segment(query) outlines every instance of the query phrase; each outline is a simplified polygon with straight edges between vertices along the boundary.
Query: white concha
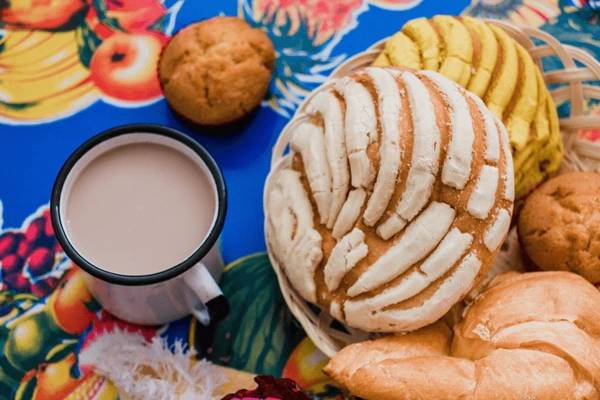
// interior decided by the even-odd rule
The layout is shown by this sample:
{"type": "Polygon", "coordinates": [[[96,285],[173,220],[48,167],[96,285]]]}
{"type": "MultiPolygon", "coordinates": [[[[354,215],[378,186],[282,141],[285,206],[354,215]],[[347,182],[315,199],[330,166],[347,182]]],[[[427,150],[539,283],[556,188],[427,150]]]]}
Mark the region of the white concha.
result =
{"type": "Polygon", "coordinates": [[[354,309],[359,301],[347,301],[345,310],[347,323],[352,326],[360,326],[371,332],[409,331],[431,324],[440,318],[469,291],[472,283],[479,271],[481,262],[475,255],[469,254],[462,261],[454,273],[447,277],[436,291],[420,305],[408,308],[374,310],[366,313],[360,308],[354,309]]]}
{"type": "Polygon", "coordinates": [[[356,189],[349,192],[348,196],[338,216],[332,231],[333,238],[340,239],[345,234],[352,229],[360,215],[362,207],[366,198],[366,192],[362,189],[356,189]]]}
{"type": "Polygon", "coordinates": [[[274,234],[270,243],[273,254],[282,264],[286,275],[294,282],[295,287],[302,296],[310,301],[316,302],[316,286],[314,280],[314,273],[322,258],[321,238],[318,232],[313,229],[313,214],[308,196],[302,185],[298,171],[284,170],[275,177],[273,188],[268,195],[269,208],[271,215],[267,229],[271,230],[274,234]]]}
{"type": "Polygon", "coordinates": [[[498,184],[498,169],[492,166],[484,165],[481,170],[475,186],[475,188],[469,199],[468,206],[468,211],[474,216],[480,219],[486,219],[495,201],[498,184]]]}
{"type": "MultiPolygon", "coordinates": [[[[504,198],[507,200],[513,201],[515,195],[514,180],[514,166],[512,162],[512,158],[513,157],[509,156],[510,160],[506,164],[503,178],[504,182],[504,198]]],[[[494,114],[494,118],[497,126],[500,133],[500,137],[504,154],[512,155],[510,148],[508,131],[502,122],[494,114]]]]}
{"type": "Polygon", "coordinates": [[[357,312],[363,313],[367,313],[379,310],[391,304],[407,300],[419,293],[436,280],[449,271],[452,267],[464,254],[468,249],[472,242],[472,235],[461,233],[459,229],[453,228],[445,237],[436,250],[424,261],[420,267],[403,278],[399,283],[388,288],[375,296],[364,299],[352,301],[352,299],[346,303],[347,310],[351,309],[357,312]]]}
{"type": "Polygon", "coordinates": [[[363,217],[366,225],[373,226],[383,214],[394,191],[401,157],[400,142],[399,120],[402,107],[400,95],[394,75],[387,70],[378,68],[366,68],[367,75],[372,81],[373,86],[377,94],[377,99],[373,99],[378,105],[381,129],[381,138],[379,146],[379,162],[380,166],[375,183],[372,194],[369,198],[363,217]]]}
{"type": "Polygon", "coordinates": [[[390,281],[406,271],[411,266],[424,257],[436,247],[448,230],[455,216],[455,211],[447,203],[432,202],[424,212],[412,223],[406,229],[405,234],[371,265],[348,290],[348,295],[355,296],[374,289],[390,281]]]}
{"type": "Polygon", "coordinates": [[[487,228],[484,235],[484,243],[487,248],[491,251],[495,251],[502,242],[506,236],[508,232],[510,226],[511,218],[510,212],[504,209],[500,209],[497,213],[493,220],[487,228]]]}
{"type": "Polygon", "coordinates": [[[371,188],[375,175],[375,170],[372,162],[367,155],[367,149],[369,145],[377,141],[377,125],[375,108],[367,88],[363,85],[351,79],[342,79],[337,83],[336,88],[344,98],[346,103],[345,120],[346,129],[345,134],[347,147],[346,149],[350,167],[351,175],[351,183],[353,187],[358,188],[362,187],[367,188],[371,188]]]}
{"type": "Polygon", "coordinates": [[[331,202],[327,216],[327,227],[332,228],[338,213],[344,203],[349,184],[349,180],[348,161],[345,149],[346,145],[342,107],[338,99],[333,91],[325,91],[316,95],[313,99],[307,106],[308,113],[320,114],[325,128],[324,131],[326,155],[332,175],[332,189],[331,202]]]}
{"type": "Polygon", "coordinates": [[[427,71],[421,73],[426,76],[436,84],[445,97],[449,107],[451,136],[443,166],[442,177],[443,183],[458,189],[463,189],[468,181],[471,173],[471,166],[473,155],[473,149],[474,133],[472,117],[464,90],[438,73],[427,71]]]}
{"type": "Polygon", "coordinates": [[[480,100],[437,73],[370,67],[328,84],[307,101],[291,122],[293,132],[290,155],[271,172],[265,191],[266,234],[271,255],[293,287],[304,299],[320,306],[334,318],[352,327],[369,332],[397,332],[412,331],[439,319],[471,290],[490,268],[510,226],[514,192],[512,176],[512,160],[505,128],[480,100]]]}
{"type": "Polygon", "coordinates": [[[403,72],[402,76],[408,95],[412,119],[413,131],[413,147],[411,163],[405,189],[393,215],[384,223],[385,229],[377,231],[383,239],[388,239],[399,231],[420,212],[429,201],[438,169],[438,162],[441,144],[440,132],[433,116],[435,112],[431,98],[424,84],[412,72],[403,72]]]}
{"type": "Polygon", "coordinates": [[[300,124],[294,129],[291,144],[292,149],[296,152],[301,154],[302,158],[305,162],[305,169],[307,177],[319,215],[321,223],[326,223],[331,203],[331,173],[327,158],[324,142],[323,128],[310,122],[305,122],[300,124]]]}
{"type": "Polygon", "coordinates": [[[327,262],[324,268],[324,279],[328,290],[335,291],[339,286],[340,282],[347,272],[351,269],[368,254],[368,248],[364,241],[364,234],[359,228],[354,228],[350,233],[341,238],[333,249],[327,262]]]}
{"type": "Polygon", "coordinates": [[[498,133],[498,128],[496,125],[496,119],[493,114],[486,112],[487,108],[484,102],[477,96],[468,92],[469,98],[473,100],[482,116],[484,122],[485,138],[485,157],[486,161],[495,162],[499,161],[500,155],[500,141],[498,133]]]}

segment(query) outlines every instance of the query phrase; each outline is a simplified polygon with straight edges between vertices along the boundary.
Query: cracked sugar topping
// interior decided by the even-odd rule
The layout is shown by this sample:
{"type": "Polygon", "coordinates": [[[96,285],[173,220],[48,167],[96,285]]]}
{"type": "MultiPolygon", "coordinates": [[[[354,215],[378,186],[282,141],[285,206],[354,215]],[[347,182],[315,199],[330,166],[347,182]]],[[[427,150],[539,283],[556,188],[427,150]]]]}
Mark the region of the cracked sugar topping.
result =
{"type": "Polygon", "coordinates": [[[488,270],[508,230],[514,197],[512,160],[506,130],[482,102],[448,79],[435,72],[418,72],[402,69],[369,67],[333,82],[316,93],[296,117],[301,120],[292,124],[290,162],[271,173],[266,191],[266,232],[271,254],[278,262],[294,288],[303,298],[328,310],[332,316],[353,327],[371,332],[398,332],[414,330],[437,320],[467,293],[488,270]]]}

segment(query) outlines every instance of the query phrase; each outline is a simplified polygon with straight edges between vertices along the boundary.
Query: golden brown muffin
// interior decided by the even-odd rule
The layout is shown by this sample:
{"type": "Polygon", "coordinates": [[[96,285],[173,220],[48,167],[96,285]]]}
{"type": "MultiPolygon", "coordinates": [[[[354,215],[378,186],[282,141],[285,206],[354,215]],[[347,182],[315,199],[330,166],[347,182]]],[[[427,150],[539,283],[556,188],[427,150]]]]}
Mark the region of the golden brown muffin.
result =
{"type": "Polygon", "coordinates": [[[159,64],[159,78],[167,101],[176,112],[195,123],[203,125],[220,125],[235,121],[243,117],[259,105],[267,90],[274,66],[275,52],[272,43],[266,33],[258,29],[253,28],[241,19],[233,17],[218,17],[190,25],[175,35],[164,49],[159,64]]]}
{"type": "Polygon", "coordinates": [[[572,172],[555,177],[541,186],[528,197],[519,218],[518,225],[519,238],[528,256],[540,268],[546,270],[564,270],[578,273],[594,284],[600,283],[600,175],[596,173],[580,172],[572,172]]]}

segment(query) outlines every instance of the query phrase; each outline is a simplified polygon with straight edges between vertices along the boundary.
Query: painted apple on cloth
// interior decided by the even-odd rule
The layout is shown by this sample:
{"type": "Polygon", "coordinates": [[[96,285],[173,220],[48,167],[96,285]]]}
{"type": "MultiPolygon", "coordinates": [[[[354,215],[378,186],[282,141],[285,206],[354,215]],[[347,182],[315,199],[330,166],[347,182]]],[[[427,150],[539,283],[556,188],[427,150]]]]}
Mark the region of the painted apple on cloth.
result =
{"type": "Polygon", "coordinates": [[[144,105],[162,98],[156,70],[159,56],[174,27],[177,14],[186,0],[0,0],[0,73],[0,123],[19,124],[35,124],[64,118],[100,100],[121,108],[144,105]]]}
{"type": "MultiPolygon", "coordinates": [[[[88,65],[92,80],[105,97],[117,102],[148,101],[160,97],[161,91],[156,71],[158,61],[162,48],[168,39],[165,16],[171,11],[159,0],[104,0],[103,6],[91,7],[86,14],[85,23],[81,31],[83,42],[80,53],[82,62],[88,65]]],[[[101,3],[96,0],[92,3],[101,3]]]]}
{"type": "Polygon", "coordinates": [[[163,45],[167,40],[165,36],[157,33],[145,32],[128,34],[119,32],[112,35],[101,43],[94,53],[90,64],[91,76],[95,84],[105,95],[117,99],[129,101],[144,101],[161,95],[161,90],[156,73],[156,68],[163,45]]]}

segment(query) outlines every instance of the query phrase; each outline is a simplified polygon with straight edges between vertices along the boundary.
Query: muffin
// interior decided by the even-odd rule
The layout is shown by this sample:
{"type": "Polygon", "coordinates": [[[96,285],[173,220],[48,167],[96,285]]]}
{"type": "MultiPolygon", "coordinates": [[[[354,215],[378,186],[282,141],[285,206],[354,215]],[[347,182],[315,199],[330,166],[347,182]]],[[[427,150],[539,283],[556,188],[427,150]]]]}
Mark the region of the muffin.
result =
{"type": "Polygon", "coordinates": [[[526,200],[518,221],[518,229],[519,239],[529,259],[542,270],[562,270],[575,272],[595,284],[600,283],[600,175],[592,172],[571,172],[551,179],[534,191],[526,200]]]}
{"type": "Polygon", "coordinates": [[[559,168],[562,160],[562,142],[556,110],[539,68],[525,48],[502,29],[491,23],[466,16],[458,17],[439,15],[430,19],[420,18],[409,21],[385,43],[383,50],[373,64],[380,66],[400,66],[437,71],[483,99],[488,107],[507,126],[514,161],[516,198],[521,199],[559,168]]]}
{"type": "Polygon", "coordinates": [[[233,17],[217,17],[190,25],[179,32],[172,38],[163,51],[158,66],[160,83],[168,103],[181,116],[199,125],[222,125],[241,119],[259,105],[267,90],[274,69],[275,53],[272,43],[266,33],[249,25],[243,20],[233,17]]]}
{"type": "Polygon", "coordinates": [[[367,332],[404,332],[420,328],[439,319],[477,284],[490,268],[510,225],[514,195],[512,161],[506,131],[501,121],[488,110],[481,100],[437,72],[369,67],[332,82],[315,93],[290,123],[291,153],[269,176],[265,191],[265,228],[270,257],[287,278],[297,293],[307,301],[318,305],[338,321],[367,332]]]}

